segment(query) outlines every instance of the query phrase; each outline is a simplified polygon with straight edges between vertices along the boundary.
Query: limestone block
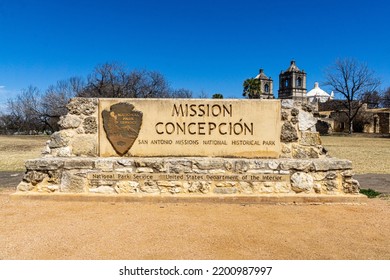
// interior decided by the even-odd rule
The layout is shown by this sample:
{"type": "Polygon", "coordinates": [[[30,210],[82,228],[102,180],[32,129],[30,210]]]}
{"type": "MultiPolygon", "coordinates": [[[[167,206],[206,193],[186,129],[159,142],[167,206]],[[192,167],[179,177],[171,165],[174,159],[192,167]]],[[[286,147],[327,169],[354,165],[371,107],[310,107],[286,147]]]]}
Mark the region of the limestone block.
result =
{"type": "Polygon", "coordinates": [[[281,133],[281,141],[287,143],[294,142],[298,140],[298,136],[296,128],[289,122],[285,122],[282,126],[281,133]]]}
{"type": "Polygon", "coordinates": [[[287,110],[282,110],[281,115],[282,122],[283,121],[287,121],[288,119],[289,114],[288,114],[287,110]]]}
{"type": "Polygon", "coordinates": [[[311,169],[312,161],[310,160],[288,160],[281,162],[280,167],[281,170],[291,170],[304,171],[308,171],[311,169]]]}
{"type": "Polygon", "coordinates": [[[181,192],[181,188],[179,187],[172,187],[168,188],[168,191],[172,194],[176,194],[181,192]]]}
{"type": "Polygon", "coordinates": [[[300,111],[296,108],[293,108],[291,111],[291,116],[295,116],[293,117],[298,116],[299,112],[300,111]]]}
{"type": "Polygon", "coordinates": [[[301,108],[303,108],[301,109],[307,112],[312,112],[314,111],[314,107],[308,104],[302,104],[301,108]]]}
{"type": "Polygon", "coordinates": [[[243,160],[239,160],[235,162],[235,166],[234,168],[235,172],[244,173],[248,170],[248,162],[243,160]]]}
{"type": "Polygon", "coordinates": [[[218,188],[214,188],[214,193],[219,194],[234,194],[238,192],[237,188],[235,187],[216,187],[218,188]]]}
{"type": "Polygon", "coordinates": [[[67,157],[71,156],[72,152],[70,147],[64,147],[56,149],[56,156],[61,157],[67,157]]]}
{"type": "Polygon", "coordinates": [[[224,166],[224,161],[223,161],[219,159],[205,158],[201,158],[203,159],[198,159],[193,162],[194,165],[199,169],[203,170],[220,169],[225,169],[224,166]]]}
{"type": "Polygon", "coordinates": [[[313,167],[315,171],[322,171],[337,170],[341,170],[352,169],[352,162],[348,160],[343,160],[332,158],[325,158],[327,159],[313,160],[313,167]]]}
{"type": "Polygon", "coordinates": [[[119,193],[137,193],[141,190],[139,190],[140,183],[135,181],[118,181],[115,187],[116,192],[119,193]]]}
{"type": "Polygon", "coordinates": [[[209,170],[208,173],[213,174],[222,174],[227,172],[223,169],[212,169],[214,170],[209,170]]]}
{"type": "Polygon", "coordinates": [[[166,172],[167,170],[165,160],[162,158],[146,158],[148,159],[138,160],[134,160],[134,165],[137,167],[147,167],[159,172],[166,172]]]}
{"type": "Polygon", "coordinates": [[[94,168],[103,171],[113,171],[114,167],[114,161],[110,159],[98,159],[94,161],[94,168]]]}
{"type": "Polygon", "coordinates": [[[93,161],[91,158],[72,158],[64,161],[64,169],[70,170],[71,169],[92,169],[93,167],[94,162],[93,161]]]}
{"type": "Polygon", "coordinates": [[[50,147],[48,148],[57,148],[66,147],[74,134],[74,132],[67,130],[63,130],[53,133],[51,136],[50,142],[48,146],[50,147]]]}
{"type": "Polygon", "coordinates": [[[327,191],[329,192],[333,192],[337,191],[338,187],[338,183],[337,180],[327,180],[324,184],[327,191]]]}
{"type": "Polygon", "coordinates": [[[322,185],[319,183],[315,183],[313,188],[315,192],[315,193],[320,194],[322,191],[322,185]]]}
{"type": "Polygon", "coordinates": [[[59,191],[60,187],[59,185],[48,185],[47,187],[49,191],[54,192],[55,192],[59,191]]]}
{"type": "Polygon", "coordinates": [[[193,164],[191,161],[183,160],[171,160],[167,163],[167,167],[170,173],[191,173],[193,169],[193,164]]]}
{"type": "Polygon", "coordinates": [[[191,192],[195,192],[208,193],[210,189],[210,184],[209,182],[201,181],[195,181],[197,182],[192,182],[188,188],[188,191],[191,192]]]}
{"type": "Polygon", "coordinates": [[[31,183],[28,183],[23,181],[19,183],[17,187],[17,191],[23,191],[21,192],[31,191],[35,188],[34,187],[31,183]]]}
{"type": "Polygon", "coordinates": [[[84,133],[89,134],[93,134],[97,133],[97,125],[96,118],[94,117],[86,117],[83,122],[83,127],[84,133]]]}
{"type": "Polygon", "coordinates": [[[60,188],[61,192],[77,193],[81,193],[85,191],[85,189],[88,185],[87,179],[83,177],[81,177],[71,173],[72,172],[65,171],[62,175],[61,184],[60,188]]]}
{"type": "Polygon", "coordinates": [[[317,146],[322,144],[321,141],[319,133],[317,132],[304,131],[301,133],[301,137],[299,141],[299,142],[301,145],[310,146],[317,146]]]}
{"type": "Polygon", "coordinates": [[[314,180],[312,176],[306,173],[300,172],[295,172],[291,177],[291,189],[297,193],[304,192],[308,193],[311,192],[314,186],[314,180]]]}
{"type": "Polygon", "coordinates": [[[360,185],[358,181],[354,179],[350,178],[345,180],[344,179],[343,188],[344,192],[347,193],[354,194],[358,194],[360,190],[360,185]]]}
{"type": "Polygon", "coordinates": [[[134,160],[128,159],[121,159],[117,160],[117,162],[120,166],[129,167],[134,166],[134,160]]]}
{"type": "Polygon", "coordinates": [[[79,116],[69,114],[65,116],[61,116],[59,121],[58,124],[59,124],[61,128],[66,129],[74,128],[78,128],[82,121],[79,116]]]}
{"type": "Polygon", "coordinates": [[[50,141],[49,139],[46,143],[45,147],[44,148],[41,152],[42,156],[49,155],[51,154],[51,150],[49,146],[50,142],[50,141]]]}
{"type": "Polygon", "coordinates": [[[112,194],[116,192],[115,189],[109,186],[100,186],[96,188],[90,188],[89,191],[91,193],[95,193],[108,194],[112,194]]]}
{"type": "Polygon", "coordinates": [[[277,161],[272,161],[274,160],[270,161],[269,160],[268,165],[269,169],[275,170],[279,168],[279,164],[281,164],[277,161]]]}
{"type": "Polygon", "coordinates": [[[68,109],[70,114],[81,115],[79,114],[87,115],[87,116],[91,115],[97,110],[98,104],[98,99],[96,98],[74,98],[68,103],[67,108],[68,109]]]}
{"type": "Polygon", "coordinates": [[[152,168],[148,167],[138,167],[136,170],[137,173],[153,173],[154,171],[152,168]]]}
{"type": "Polygon", "coordinates": [[[313,127],[314,129],[315,132],[315,126],[317,122],[317,120],[313,115],[313,114],[308,112],[302,111],[301,110],[298,116],[299,123],[298,126],[300,131],[312,130],[313,127]]]}
{"type": "Polygon", "coordinates": [[[233,165],[232,162],[228,161],[226,161],[225,160],[224,165],[225,170],[230,171],[233,169],[233,165]]]}
{"type": "Polygon", "coordinates": [[[56,158],[40,158],[42,159],[37,159],[27,160],[25,164],[27,170],[55,170],[60,169],[64,166],[64,161],[60,159],[56,158]]]}
{"type": "Polygon", "coordinates": [[[285,182],[276,182],[274,185],[274,189],[276,193],[287,193],[291,192],[290,186],[285,182]]]}
{"type": "Polygon", "coordinates": [[[265,183],[260,184],[258,188],[257,188],[259,193],[263,193],[267,194],[272,193],[274,192],[274,188],[275,182],[263,182],[265,183]]]}
{"type": "Polygon", "coordinates": [[[352,170],[345,170],[347,171],[344,171],[340,174],[344,177],[352,177],[354,174],[352,170]]]}
{"type": "Polygon", "coordinates": [[[281,107],[284,109],[290,109],[294,108],[294,100],[290,99],[282,99],[281,102],[281,107]]]}
{"type": "Polygon", "coordinates": [[[253,169],[249,170],[245,173],[250,174],[272,174],[275,172],[272,170],[268,170],[270,169],[264,170],[253,169]]]}
{"type": "Polygon", "coordinates": [[[60,183],[61,178],[62,174],[62,170],[48,170],[47,173],[49,177],[48,180],[48,182],[56,184],[60,183]]]}
{"type": "Polygon", "coordinates": [[[176,185],[174,181],[157,181],[157,185],[160,187],[175,187],[176,185]]]}
{"type": "Polygon", "coordinates": [[[298,123],[299,121],[298,117],[292,117],[290,121],[291,121],[292,125],[293,123],[294,125],[298,123]]]}
{"type": "Polygon", "coordinates": [[[150,181],[146,181],[143,186],[140,187],[141,192],[152,193],[160,193],[160,190],[156,183],[157,182],[150,181]]]}
{"type": "Polygon", "coordinates": [[[223,182],[219,182],[215,183],[215,186],[218,187],[223,187],[221,188],[228,187],[233,187],[238,183],[234,182],[224,181],[223,182]]]}
{"type": "Polygon", "coordinates": [[[252,194],[254,191],[252,186],[251,183],[247,182],[240,182],[238,183],[240,191],[240,192],[246,194],[252,194]]]}
{"type": "Polygon", "coordinates": [[[48,177],[49,176],[45,173],[44,173],[37,171],[33,170],[35,171],[28,171],[27,174],[24,175],[23,180],[28,183],[30,183],[34,186],[36,185],[44,180],[44,178],[48,177]]]}
{"type": "Polygon", "coordinates": [[[70,144],[72,148],[72,153],[77,156],[97,156],[97,144],[98,140],[97,135],[89,134],[88,135],[82,134],[78,134],[73,137],[70,143],[70,144]]]}
{"type": "Polygon", "coordinates": [[[319,158],[319,151],[316,149],[312,147],[308,147],[297,145],[294,144],[292,147],[293,148],[292,153],[292,157],[296,159],[317,158],[319,158]]]}

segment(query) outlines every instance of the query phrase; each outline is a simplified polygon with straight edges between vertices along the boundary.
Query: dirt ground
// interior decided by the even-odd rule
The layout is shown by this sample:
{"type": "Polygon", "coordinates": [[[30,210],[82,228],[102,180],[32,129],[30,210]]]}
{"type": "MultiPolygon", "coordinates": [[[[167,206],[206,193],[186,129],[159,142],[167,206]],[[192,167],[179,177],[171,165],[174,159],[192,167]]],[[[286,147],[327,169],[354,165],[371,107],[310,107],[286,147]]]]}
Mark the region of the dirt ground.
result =
{"type": "MultiPolygon", "coordinates": [[[[213,259],[334,259],[381,259],[390,260],[390,197],[369,199],[366,204],[300,205],[223,204],[211,203],[125,203],[62,201],[12,200],[10,196],[23,176],[23,163],[25,159],[38,157],[45,139],[22,137],[0,137],[0,260],[19,259],[99,260],[124,259],[128,260],[145,259],[213,259]],[[31,145],[30,149],[24,149],[24,145],[31,145]]],[[[344,156],[353,161],[359,175],[355,176],[363,188],[371,188],[384,193],[390,194],[389,155],[389,139],[383,139],[375,143],[354,138],[347,140],[340,137],[329,137],[324,141],[333,153],[349,152],[349,146],[355,147],[355,152],[344,156]],[[370,157],[371,153],[363,153],[359,145],[366,144],[363,148],[367,150],[375,144],[380,151],[375,157],[370,157]]]]}
{"type": "Polygon", "coordinates": [[[370,199],[366,204],[352,205],[282,205],[191,203],[127,203],[20,200],[9,199],[13,189],[3,188],[0,193],[0,259],[75,259],[106,259],[189,259],[310,259],[390,259],[390,200],[385,198],[370,199]]]}

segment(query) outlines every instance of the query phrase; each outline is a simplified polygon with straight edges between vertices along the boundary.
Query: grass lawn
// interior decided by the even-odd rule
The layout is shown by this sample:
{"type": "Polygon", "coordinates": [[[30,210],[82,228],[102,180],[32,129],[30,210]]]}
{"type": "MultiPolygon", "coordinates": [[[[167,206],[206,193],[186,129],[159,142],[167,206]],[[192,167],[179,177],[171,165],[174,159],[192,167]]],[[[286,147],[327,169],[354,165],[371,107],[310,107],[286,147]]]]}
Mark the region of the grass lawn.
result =
{"type": "Polygon", "coordinates": [[[25,160],[40,157],[41,152],[45,146],[45,142],[49,139],[49,136],[8,136],[0,135],[0,171],[25,171],[24,162],[25,160]]]}
{"type": "Polygon", "coordinates": [[[330,156],[345,159],[351,160],[353,165],[353,169],[356,174],[365,174],[369,173],[380,174],[390,174],[390,138],[378,138],[368,137],[361,135],[355,135],[353,136],[325,136],[321,137],[322,142],[324,147],[327,149],[330,156]]]}
{"type": "MultiPolygon", "coordinates": [[[[323,146],[328,150],[330,156],[344,159],[348,159],[352,161],[354,170],[356,174],[365,174],[369,173],[384,174],[390,174],[390,138],[381,138],[365,137],[360,135],[358,136],[326,136],[322,137],[323,146]]],[[[50,138],[47,136],[4,136],[0,135],[0,171],[24,171],[24,160],[40,157],[40,154],[44,147],[46,141],[50,138]]]]}

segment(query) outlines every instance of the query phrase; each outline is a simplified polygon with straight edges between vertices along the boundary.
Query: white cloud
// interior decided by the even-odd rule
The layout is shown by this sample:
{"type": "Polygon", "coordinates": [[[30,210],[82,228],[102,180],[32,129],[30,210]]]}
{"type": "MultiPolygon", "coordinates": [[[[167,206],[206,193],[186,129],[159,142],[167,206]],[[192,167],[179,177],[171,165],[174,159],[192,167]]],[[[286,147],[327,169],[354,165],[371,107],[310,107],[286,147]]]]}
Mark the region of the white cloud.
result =
{"type": "Polygon", "coordinates": [[[0,86],[0,90],[5,88],[5,86],[1,85],[0,86]]]}

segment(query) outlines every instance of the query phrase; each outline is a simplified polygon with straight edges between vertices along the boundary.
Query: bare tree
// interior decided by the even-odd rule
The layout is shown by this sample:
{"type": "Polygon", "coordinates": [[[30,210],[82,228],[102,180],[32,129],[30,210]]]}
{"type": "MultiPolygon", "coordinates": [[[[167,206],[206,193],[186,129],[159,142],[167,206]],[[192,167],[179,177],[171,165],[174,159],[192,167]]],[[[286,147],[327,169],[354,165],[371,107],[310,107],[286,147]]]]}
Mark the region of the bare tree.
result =
{"type": "Polygon", "coordinates": [[[9,113],[2,115],[1,119],[2,119],[3,130],[8,132],[31,133],[36,133],[46,131],[53,132],[59,129],[58,124],[59,117],[67,113],[66,105],[70,99],[83,89],[84,85],[82,78],[71,78],[67,80],[58,81],[56,85],[49,86],[45,93],[41,94],[40,90],[37,87],[31,86],[24,90],[13,99],[8,100],[7,108],[9,113]]]}
{"type": "Polygon", "coordinates": [[[84,90],[85,84],[82,78],[78,77],[73,77],[66,80],[59,81],[54,85],[49,86],[44,95],[40,97],[40,102],[39,113],[42,119],[45,119],[51,131],[55,131],[59,129],[58,125],[58,121],[61,116],[66,114],[67,112],[66,106],[71,98],[75,97],[78,94],[84,90]]]}
{"type": "Polygon", "coordinates": [[[193,96],[193,92],[187,89],[181,88],[180,89],[174,90],[171,91],[170,98],[192,98],[193,96]]]}
{"type": "Polygon", "coordinates": [[[386,89],[388,90],[383,91],[381,103],[381,106],[385,108],[390,108],[390,87],[388,88],[386,89]]]}
{"type": "Polygon", "coordinates": [[[121,98],[168,98],[172,93],[168,83],[162,74],[155,71],[137,70],[127,71],[123,65],[116,63],[105,63],[107,64],[98,65],[89,77],[86,87],[77,95],[81,97],[98,97],[121,98]]]}
{"type": "Polygon", "coordinates": [[[16,132],[31,133],[43,130],[45,121],[40,115],[40,93],[38,87],[30,86],[24,90],[14,99],[10,99],[7,104],[9,113],[8,119],[10,119],[14,121],[17,128],[16,132]]]}
{"type": "Polygon", "coordinates": [[[375,77],[375,75],[373,71],[369,69],[367,65],[354,59],[347,58],[345,59],[337,59],[335,63],[326,70],[326,80],[325,84],[331,86],[335,93],[341,94],[344,99],[342,103],[344,108],[343,112],[347,115],[349,126],[349,133],[353,133],[353,121],[358,114],[364,103],[363,101],[363,97],[367,98],[367,94],[372,93],[379,87],[380,83],[379,79],[375,77]]]}

